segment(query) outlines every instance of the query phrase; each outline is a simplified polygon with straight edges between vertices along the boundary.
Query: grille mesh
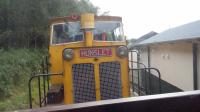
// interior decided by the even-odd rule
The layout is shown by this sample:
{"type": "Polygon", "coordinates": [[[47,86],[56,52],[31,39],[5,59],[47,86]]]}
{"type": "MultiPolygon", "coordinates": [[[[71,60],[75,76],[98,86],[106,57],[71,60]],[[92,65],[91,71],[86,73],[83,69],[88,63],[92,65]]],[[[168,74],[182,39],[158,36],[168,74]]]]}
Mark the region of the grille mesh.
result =
{"type": "Polygon", "coordinates": [[[74,101],[75,103],[79,103],[91,101],[95,101],[96,99],[95,91],[95,87],[94,70],[94,65],[92,64],[75,64],[72,66],[73,74],[73,79],[74,95],[74,101]]]}
{"type": "Polygon", "coordinates": [[[105,62],[101,63],[99,67],[100,75],[100,87],[101,99],[103,100],[110,99],[114,99],[122,97],[121,82],[121,70],[120,63],[118,62],[105,62]]]}

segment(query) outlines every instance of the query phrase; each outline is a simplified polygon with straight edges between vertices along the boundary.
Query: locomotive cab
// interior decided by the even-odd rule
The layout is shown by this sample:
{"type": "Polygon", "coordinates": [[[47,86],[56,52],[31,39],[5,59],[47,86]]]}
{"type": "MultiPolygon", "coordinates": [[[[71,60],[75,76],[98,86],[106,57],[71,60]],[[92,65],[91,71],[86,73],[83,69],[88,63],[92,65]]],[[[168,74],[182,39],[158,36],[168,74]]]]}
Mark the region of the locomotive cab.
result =
{"type": "MultiPolygon", "coordinates": [[[[51,65],[50,70],[51,73],[57,73],[62,72],[64,76],[51,76],[50,80],[52,88],[57,86],[55,85],[62,85],[58,87],[63,88],[62,92],[63,96],[64,104],[82,103],[85,102],[101,100],[121,98],[130,96],[129,88],[128,71],[128,50],[126,46],[126,41],[123,33],[122,22],[122,18],[113,16],[95,16],[92,14],[87,13],[80,16],[76,16],[55,18],[50,21],[50,43],[49,47],[50,61],[51,65]]],[[[50,92],[47,99],[51,102],[50,100],[52,97],[50,92]]]]}

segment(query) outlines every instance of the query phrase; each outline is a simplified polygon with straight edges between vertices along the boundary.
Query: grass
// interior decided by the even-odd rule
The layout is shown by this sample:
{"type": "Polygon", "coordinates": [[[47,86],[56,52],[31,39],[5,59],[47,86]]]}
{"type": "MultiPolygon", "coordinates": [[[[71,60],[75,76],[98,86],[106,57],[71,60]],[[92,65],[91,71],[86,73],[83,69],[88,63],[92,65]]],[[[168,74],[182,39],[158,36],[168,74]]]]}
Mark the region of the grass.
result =
{"type": "MultiPolygon", "coordinates": [[[[28,81],[30,77],[33,72],[39,73],[41,69],[40,62],[41,64],[42,58],[46,53],[46,50],[30,49],[7,49],[9,50],[0,49],[0,63],[1,61],[0,68],[0,111],[5,111],[14,110],[25,109],[29,107],[28,90],[28,81]]],[[[33,87],[34,91],[33,92],[33,96],[36,97],[37,95],[37,90],[36,86],[37,82],[33,82],[33,87]]]]}

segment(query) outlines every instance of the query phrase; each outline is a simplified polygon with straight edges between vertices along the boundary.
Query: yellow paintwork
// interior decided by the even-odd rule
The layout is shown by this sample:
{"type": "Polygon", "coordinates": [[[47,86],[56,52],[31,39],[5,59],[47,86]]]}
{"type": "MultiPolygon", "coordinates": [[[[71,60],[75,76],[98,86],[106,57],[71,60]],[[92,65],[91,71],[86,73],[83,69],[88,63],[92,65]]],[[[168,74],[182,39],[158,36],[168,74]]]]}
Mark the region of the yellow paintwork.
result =
{"type": "Polygon", "coordinates": [[[94,14],[88,13],[84,13],[86,14],[82,14],[81,17],[81,29],[93,29],[94,27],[94,14]]]}
{"type": "Polygon", "coordinates": [[[95,82],[96,96],[96,100],[100,100],[101,99],[100,90],[100,82],[99,71],[99,67],[98,63],[95,63],[94,68],[95,72],[94,70],[95,74],[95,82]]]}
{"type": "Polygon", "coordinates": [[[92,47],[93,43],[93,32],[91,31],[86,31],[85,34],[85,46],[88,47],[92,47]]]}
{"type": "Polygon", "coordinates": [[[71,69],[73,64],[84,63],[90,63],[94,64],[95,70],[95,80],[96,96],[97,100],[100,100],[100,85],[99,74],[99,70],[98,68],[100,63],[103,62],[107,62],[116,61],[120,62],[121,66],[121,70],[122,86],[122,93],[123,97],[129,97],[129,93],[128,68],[128,59],[126,58],[121,58],[116,55],[116,50],[117,46],[113,46],[112,49],[113,54],[112,57],[104,57],[98,58],[98,60],[96,62],[94,58],[80,58],[79,50],[85,47],[73,47],[75,55],[73,59],[70,61],[63,61],[61,55],[62,57],[62,50],[67,47],[63,47],[66,45],[62,45],[58,46],[51,46],[50,48],[50,52],[55,54],[57,55],[51,56],[51,60],[53,56],[55,60],[56,58],[54,57],[61,57],[61,60],[55,62],[51,61],[53,67],[51,67],[53,71],[56,72],[61,72],[62,70],[60,71],[59,70],[60,69],[53,69],[59,67],[63,69],[64,75],[64,77],[53,76],[51,79],[52,83],[64,83],[61,81],[64,81],[65,104],[69,104],[73,103],[73,89],[72,74],[71,69]],[[52,50],[54,49],[58,49],[56,51],[52,50]],[[55,71],[53,70],[58,70],[59,71],[55,71]],[[59,62],[60,64],[60,65],[58,64],[59,62]]]}
{"type": "Polygon", "coordinates": [[[88,13],[84,14],[82,14],[81,17],[81,28],[84,32],[85,30],[85,44],[87,47],[91,47],[93,43],[93,34],[92,29],[94,29],[94,14],[88,13]]]}
{"type": "Polygon", "coordinates": [[[73,64],[86,63],[90,63],[94,64],[94,69],[96,96],[96,100],[101,100],[100,89],[100,85],[99,68],[99,64],[103,62],[109,62],[116,61],[120,62],[121,66],[121,72],[122,92],[122,96],[125,97],[129,97],[130,95],[129,89],[128,70],[128,57],[121,58],[116,55],[116,50],[118,46],[126,45],[126,42],[110,42],[106,41],[102,42],[98,41],[93,41],[93,36],[92,32],[87,33],[89,34],[85,33],[86,42],[82,41],[83,42],[75,42],[57,45],[51,45],[49,46],[50,60],[51,66],[50,71],[53,73],[63,72],[65,76],[52,76],[51,79],[51,83],[53,84],[57,84],[59,83],[64,85],[64,103],[67,104],[72,104],[73,102],[73,90],[72,71],[72,66],[73,64]],[[93,48],[96,47],[111,47],[112,49],[112,56],[108,57],[99,57],[97,60],[93,58],[81,58],[79,52],[80,54],[80,49],[86,48],[87,47],[93,48]],[[65,48],[69,48],[74,50],[74,55],[73,59],[69,61],[63,60],[62,55],[62,53],[65,48]]]}

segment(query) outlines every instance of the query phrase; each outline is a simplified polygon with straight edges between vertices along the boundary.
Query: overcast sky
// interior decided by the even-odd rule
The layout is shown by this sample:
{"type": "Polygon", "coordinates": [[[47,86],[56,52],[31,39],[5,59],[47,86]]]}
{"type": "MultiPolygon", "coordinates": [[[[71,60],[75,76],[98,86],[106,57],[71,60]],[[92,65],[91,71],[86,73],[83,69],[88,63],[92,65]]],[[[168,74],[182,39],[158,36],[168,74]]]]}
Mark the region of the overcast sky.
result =
{"type": "Polygon", "coordinates": [[[90,0],[94,5],[99,7],[100,9],[100,14],[105,11],[110,11],[109,15],[116,16],[121,16],[123,20],[124,28],[125,35],[129,38],[127,39],[133,38],[137,38],[151,31],[155,31],[159,33],[167,29],[171,28],[190,22],[198,20],[200,20],[200,0],[90,0]]]}

